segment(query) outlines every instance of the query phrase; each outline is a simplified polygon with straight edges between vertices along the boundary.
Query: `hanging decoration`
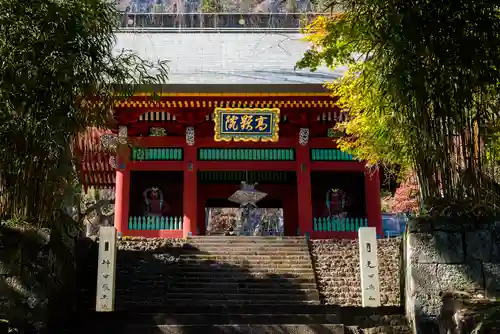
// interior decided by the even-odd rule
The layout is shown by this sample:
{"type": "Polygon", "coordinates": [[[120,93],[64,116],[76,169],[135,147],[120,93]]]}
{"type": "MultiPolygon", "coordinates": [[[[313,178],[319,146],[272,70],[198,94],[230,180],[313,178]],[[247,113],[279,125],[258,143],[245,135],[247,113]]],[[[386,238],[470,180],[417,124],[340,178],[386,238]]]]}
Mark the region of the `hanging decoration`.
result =
{"type": "Polygon", "coordinates": [[[299,132],[299,144],[303,146],[307,145],[309,138],[309,136],[310,132],[308,128],[301,128],[299,132]]]}
{"type": "Polygon", "coordinates": [[[194,127],[190,126],[186,128],[186,141],[187,145],[192,146],[195,144],[195,132],[194,127]]]}
{"type": "Polygon", "coordinates": [[[109,133],[100,136],[100,143],[103,148],[107,150],[116,150],[116,149],[118,145],[118,136],[115,134],[109,133]]]}
{"type": "Polygon", "coordinates": [[[118,135],[118,140],[119,144],[127,144],[128,142],[128,138],[127,140],[128,135],[128,131],[126,126],[119,126],[118,135]]]}

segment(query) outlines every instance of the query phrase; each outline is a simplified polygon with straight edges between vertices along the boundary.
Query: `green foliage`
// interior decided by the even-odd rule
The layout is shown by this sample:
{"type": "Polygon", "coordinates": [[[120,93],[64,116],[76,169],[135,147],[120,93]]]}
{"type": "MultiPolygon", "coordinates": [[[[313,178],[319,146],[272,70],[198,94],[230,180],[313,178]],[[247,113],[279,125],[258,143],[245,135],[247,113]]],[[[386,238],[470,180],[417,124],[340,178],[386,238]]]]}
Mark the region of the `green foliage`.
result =
{"type": "MultiPolygon", "coordinates": [[[[396,165],[403,166],[402,171],[408,169],[410,162],[408,147],[401,121],[396,114],[387,112],[389,102],[383,91],[374,88],[377,84],[378,77],[377,66],[370,62],[358,62],[351,55],[355,53],[368,53],[371,49],[368,45],[357,50],[353,43],[343,41],[347,32],[339,31],[345,24],[339,27],[340,23],[346,16],[342,14],[331,18],[321,17],[311,24],[305,31],[307,40],[313,43],[313,48],[307,51],[302,60],[298,62],[297,67],[302,68],[308,67],[314,70],[323,63],[332,68],[345,64],[349,65],[348,71],[341,80],[327,85],[339,99],[339,105],[349,111],[350,121],[337,124],[334,130],[344,133],[348,136],[337,138],[338,145],[344,150],[358,157],[372,166],[382,162],[387,166],[396,165]]],[[[356,35],[357,30],[348,32],[356,35]]],[[[361,37],[351,36],[352,39],[361,37]]]]}
{"type": "Polygon", "coordinates": [[[114,30],[117,26],[117,12],[112,3],[101,0],[36,0],[32,1],[0,0],[0,157],[0,220],[15,216],[30,222],[47,226],[53,221],[55,212],[64,206],[64,199],[78,178],[73,143],[80,133],[91,126],[104,127],[115,102],[132,94],[138,84],[157,84],[167,82],[165,62],[154,63],[140,59],[137,55],[127,51],[112,52],[115,42],[114,30]]]}
{"type": "Polygon", "coordinates": [[[418,177],[422,197],[427,204],[442,200],[452,204],[464,198],[473,205],[484,202],[494,205],[499,198],[499,188],[495,183],[482,140],[499,110],[498,89],[500,74],[500,21],[498,15],[498,2],[465,0],[427,1],[340,0],[331,2],[330,6],[343,8],[345,12],[332,18],[323,18],[315,22],[305,31],[313,46],[296,66],[315,69],[322,64],[332,68],[342,65],[348,65],[348,73],[340,80],[329,86],[338,97],[342,106],[349,108],[351,120],[338,126],[351,136],[339,140],[341,147],[372,163],[382,162],[397,163],[414,169],[418,177]]]}
{"type": "Polygon", "coordinates": [[[222,4],[220,0],[203,0],[202,3],[202,12],[205,13],[218,13],[223,12],[223,8],[222,4]]]}

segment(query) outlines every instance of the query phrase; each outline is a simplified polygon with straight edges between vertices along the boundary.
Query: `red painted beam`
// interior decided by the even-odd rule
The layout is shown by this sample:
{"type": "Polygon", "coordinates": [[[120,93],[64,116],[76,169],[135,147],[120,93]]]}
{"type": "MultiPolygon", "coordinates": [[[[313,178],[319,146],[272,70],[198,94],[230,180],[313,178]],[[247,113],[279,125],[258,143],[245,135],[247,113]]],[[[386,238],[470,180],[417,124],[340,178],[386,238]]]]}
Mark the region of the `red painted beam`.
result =
{"type": "Polygon", "coordinates": [[[184,161],[133,161],[129,163],[129,167],[131,171],[184,171],[184,161]]]}
{"type": "Polygon", "coordinates": [[[179,103],[185,101],[189,102],[193,101],[194,103],[204,101],[270,101],[268,102],[277,101],[328,101],[332,100],[335,101],[339,99],[337,97],[333,97],[328,94],[322,95],[308,95],[307,93],[303,95],[297,95],[293,94],[287,95],[282,94],[278,95],[264,94],[258,95],[250,94],[246,95],[238,94],[215,94],[211,95],[205,94],[185,96],[179,94],[176,96],[161,96],[155,99],[150,96],[132,96],[127,99],[131,101],[149,101],[153,100],[158,101],[167,101],[171,102],[175,101],[179,103]]]}
{"type": "Polygon", "coordinates": [[[135,137],[135,142],[137,146],[142,147],[156,148],[179,147],[184,147],[186,144],[186,140],[185,136],[168,136],[163,137],[152,136],[146,137],[135,137]]]}
{"type": "Polygon", "coordinates": [[[219,142],[216,142],[213,137],[204,137],[196,139],[196,147],[211,147],[218,148],[216,147],[229,148],[294,148],[297,140],[294,138],[279,138],[279,142],[236,142],[232,141],[228,142],[223,141],[219,142]]]}
{"type": "Polygon", "coordinates": [[[296,171],[296,161],[199,161],[196,163],[198,169],[204,171],[261,171],[265,170],[270,171],[296,171]]]}
{"type": "Polygon", "coordinates": [[[337,148],[338,145],[336,143],[334,139],[325,137],[327,138],[311,138],[309,141],[309,148],[337,148]]]}
{"type": "Polygon", "coordinates": [[[326,161],[324,162],[311,162],[311,171],[340,171],[345,172],[352,171],[365,172],[365,166],[362,162],[350,161],[326,161]]]}

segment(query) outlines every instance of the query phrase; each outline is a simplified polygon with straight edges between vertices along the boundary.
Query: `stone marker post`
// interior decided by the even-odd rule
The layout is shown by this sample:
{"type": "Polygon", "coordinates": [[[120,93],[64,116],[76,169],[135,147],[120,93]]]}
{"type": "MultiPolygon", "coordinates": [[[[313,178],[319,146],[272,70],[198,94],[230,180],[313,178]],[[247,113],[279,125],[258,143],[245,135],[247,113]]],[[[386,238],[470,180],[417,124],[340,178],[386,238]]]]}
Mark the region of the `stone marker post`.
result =
{"type": "Polygon", "coordinates": [[[364,307],[378,307],[381,305],[380,298],[380,283],[377,252],[377,247],[376,228],[372,227],[362,227],[358,229],[359,243],[360,265],[361,283],[362,305],[364,307]]]}
{"type": "Polygon", "coordinates": [[[101,226],[99,233],[98,275],[97,279],[96,312],[109,312],[114,311],[115,283],[116,253],[116,247],[117,235],[115,227],[109,226],[101,226]]]}

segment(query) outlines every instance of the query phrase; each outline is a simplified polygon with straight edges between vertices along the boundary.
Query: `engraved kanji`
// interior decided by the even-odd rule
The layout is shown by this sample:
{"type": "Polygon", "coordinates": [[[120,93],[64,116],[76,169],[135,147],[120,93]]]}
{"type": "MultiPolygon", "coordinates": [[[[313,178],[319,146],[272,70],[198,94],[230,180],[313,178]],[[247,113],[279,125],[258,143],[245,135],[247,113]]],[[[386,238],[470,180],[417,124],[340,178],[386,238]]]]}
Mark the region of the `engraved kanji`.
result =
{"type": "Polygon", "coordinates": [[[256,121],[257,123],[255,127],[260,131],[264,131],[266,130],[268,126],[265,122],[266,118],[264,116],[260,116],[256,118],[256,121]]]}

